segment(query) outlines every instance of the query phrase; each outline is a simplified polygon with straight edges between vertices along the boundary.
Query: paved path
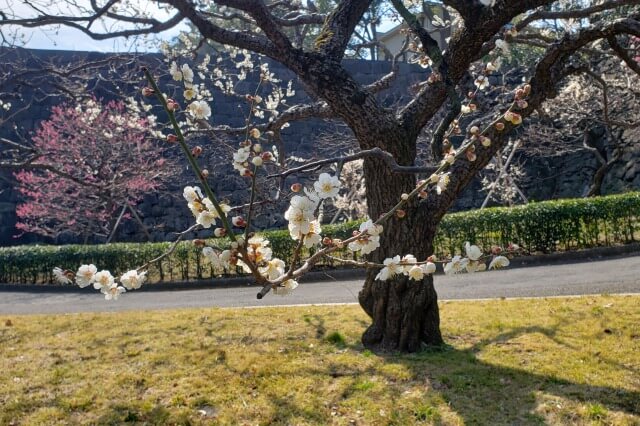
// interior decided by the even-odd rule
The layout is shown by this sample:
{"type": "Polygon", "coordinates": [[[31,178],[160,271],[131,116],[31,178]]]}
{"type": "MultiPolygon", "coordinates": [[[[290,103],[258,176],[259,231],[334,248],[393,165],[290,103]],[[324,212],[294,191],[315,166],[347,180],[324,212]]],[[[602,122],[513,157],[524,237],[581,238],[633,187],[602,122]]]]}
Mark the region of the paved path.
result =
{"type": "MultiPolygon", "coordinates": [[[[293,295],[281,297],[270,294],[260,301],[256,300],[257,287],[169,291],[135,292],[126,293],[116,302],[105,301],[97,291],[87,288],[84,293],[0,292],[0,314],[67,313],[95,311],[100,312],[127,310],[182,308],[199,307],[239,307],[298,304],[355,303],[362,284],[362,279],[333,281],[328,278],[324,281],[301,284],[293,295]]],[[[443,276],[439,275],[434,278],[440,299],[462,299],[551,296],[614,293],[640,293],[640,255],[625,258],[549,266],[525,267],[479,273],[470,275],[443,276]]]]}

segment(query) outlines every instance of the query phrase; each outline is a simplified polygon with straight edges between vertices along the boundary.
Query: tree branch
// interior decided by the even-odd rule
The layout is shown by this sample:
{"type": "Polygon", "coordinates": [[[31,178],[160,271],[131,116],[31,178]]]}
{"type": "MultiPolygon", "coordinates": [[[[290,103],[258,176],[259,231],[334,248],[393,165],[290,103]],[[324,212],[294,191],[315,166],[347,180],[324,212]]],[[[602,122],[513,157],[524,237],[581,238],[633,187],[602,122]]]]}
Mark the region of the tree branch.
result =
{"type": "Polygon", "coordinates": [[[327,18],[324,25],[315,41],[315,50],[323,56],[335,61],[340,61],[344,55],[346,47],[356,26],[371,3],[371,0],[342,0],[334,10],[327,18]]]}
{"type": "Polygon", "coordinates": [[[434,167],[406,166],[399,166],[391,154],[377,147],[371,149],[362,151],[349,155],[334,157],[308,163],[301,166],[289,169],[280,173],[268,175],[267,178],[283,178],[296,173],[313,170],[325,165],[333,163],[345,163],[368,157],[375,157],[383,160],[391,171],[398,173],[415,174],[432,174],[437,169],[434,167]]]}

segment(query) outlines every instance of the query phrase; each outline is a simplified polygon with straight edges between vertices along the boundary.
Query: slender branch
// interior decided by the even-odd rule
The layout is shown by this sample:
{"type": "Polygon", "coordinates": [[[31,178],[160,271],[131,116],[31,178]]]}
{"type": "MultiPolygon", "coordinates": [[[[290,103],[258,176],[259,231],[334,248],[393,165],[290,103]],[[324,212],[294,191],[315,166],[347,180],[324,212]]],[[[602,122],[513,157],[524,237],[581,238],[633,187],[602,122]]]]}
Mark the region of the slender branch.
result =
{"type": "Polygon", "coordinates": [[[384,160],[391,171],[398,173],[417,174],[424,173],[429,174],[434,172],[436,168],[434,167],[406,166],[400,166],[391,154],[377,147],[371,149],[362,151],[349,155],[341,156],[320,160],[305,164],[301,166],[289,169],[280,173],[268,175],[267,178],[286,177],[293,174],[317,168],[324,165],[338,162],[345,163],[355,161],[367,157],[374,157],[384,160]]]}
{"type": "Polygon", "coordinates": [[[152,264],[158,262],[163,259],[169,256],[173,253],[184,236],[193,231],[199,228],[200,226],[199,224],[195,224],[185,230],[177,234],[177,238],[171,245],[167,251],[155,258],[149,261],[136,269],[137,273],[145,270],[152,264]]]}
{"type": "Polygon", "coordinates": [[[206,179],[199,165],[189,149],[187,145],[183,134],[173,111],[167,106],[167,101],[160,90],[155,80],[148,69],[144,68],[143,70],[148,81],[166,113],[167,113],[179,143],[193,170],[203,187],[207,196],[213,204],[216,211],[230,239],[235,242],[237,240],[230,224],[216,197],[206,179]]]}
{"type": "Polygon", "coordinates": [[[583,18],[587,18],[596,13],[626,5],[637,4],[637,0],[610,0],[597,5],[580,9],[564,11],[549,11],[540,9],[530,14],[516,24],[516,29],[519,31],[526,27],[532,22],[538,20],[551,20],[562,19],[583,18]]]}

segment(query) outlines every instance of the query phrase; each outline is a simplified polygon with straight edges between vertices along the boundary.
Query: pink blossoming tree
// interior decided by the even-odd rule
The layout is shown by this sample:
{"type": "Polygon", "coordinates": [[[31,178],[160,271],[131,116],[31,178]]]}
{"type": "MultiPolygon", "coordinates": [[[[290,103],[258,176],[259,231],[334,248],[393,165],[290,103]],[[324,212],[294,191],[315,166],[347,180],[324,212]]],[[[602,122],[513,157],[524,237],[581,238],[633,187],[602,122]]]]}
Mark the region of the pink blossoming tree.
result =
{"type": "MultiPolygon", "coordinates": [[[[163,155],[163,150],[153,140],[153,118],[143,117],[134,109],[127,109],[123,102],[111,102],[103,105],[93,99],[75,107],[65,106],[55,107],[49,120],[42,123],[32,138],[33,156],[15,176],[19,184],[18,189],[27,199],[17,207],[18,220],[17,228],[25,232],[33,232],[54,238],[66,231],[87,237],[92,235],[108,237],[117,225],[119,213],[129,211],[139,220],[134,207],[144,194],[160,189],[175,169],[163,155]]],[[[123,219],[129,215],[120,215],[123,219]]]]}

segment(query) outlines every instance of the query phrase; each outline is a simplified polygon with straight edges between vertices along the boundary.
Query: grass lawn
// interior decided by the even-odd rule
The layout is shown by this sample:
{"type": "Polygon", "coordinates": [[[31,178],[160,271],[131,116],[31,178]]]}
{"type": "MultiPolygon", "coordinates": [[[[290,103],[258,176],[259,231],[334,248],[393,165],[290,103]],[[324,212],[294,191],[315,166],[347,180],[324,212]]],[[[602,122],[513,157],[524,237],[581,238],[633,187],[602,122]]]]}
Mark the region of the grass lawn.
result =
{"type": "Polygon", "coordinates": [[[336,306],[248,309],[206,309],[94,314],[0,316],[0,424],[119,424],[127,422],[154,424],[313,424],[373,425],[448,424],[518,425],[525,424],[581,424],[640,425],[640,296],[601,296],[595,297],[441,303],[443,333],[450,346],[447,350],[409,355],[377,355],[363,349],[358,339],[369,321],[358,306],[336,306]]]}

